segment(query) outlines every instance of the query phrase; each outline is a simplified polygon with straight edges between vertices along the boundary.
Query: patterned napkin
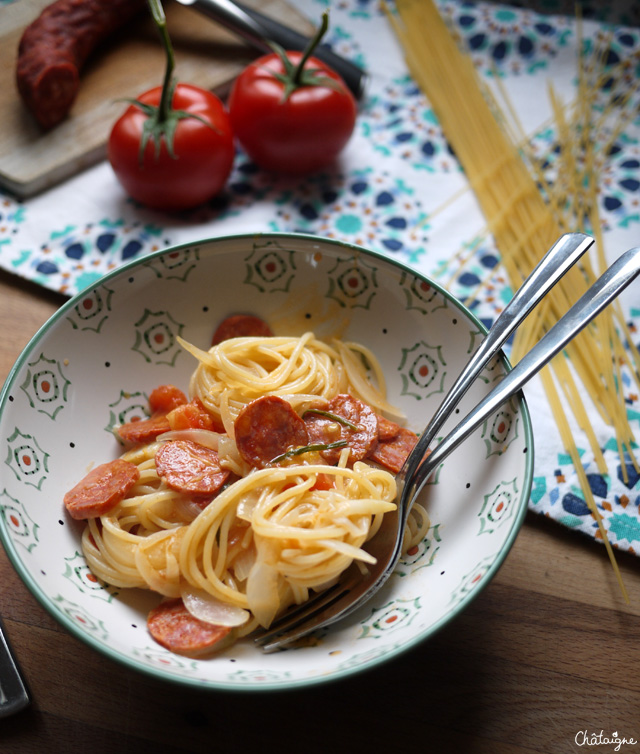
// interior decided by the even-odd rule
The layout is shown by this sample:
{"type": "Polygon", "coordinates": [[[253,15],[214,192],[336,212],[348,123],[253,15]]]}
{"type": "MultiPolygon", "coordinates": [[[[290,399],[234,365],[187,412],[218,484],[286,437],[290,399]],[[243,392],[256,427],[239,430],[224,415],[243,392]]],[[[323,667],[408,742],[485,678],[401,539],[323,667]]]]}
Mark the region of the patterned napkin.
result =
{"type": "MultiPolygon", "coordinates": [[[[257,231],[307,232],[358,243],[398,259],[435,278],[467,303],[490,326],[498,306],[512,295],[491,237],[483,238],[485,224],[459,166],[426,99],[409,76],[399,45],[377,0],[298,0],[297,6],[315,21],[331,5],[331,27],[327,41],[340,53],[364,66],[372,74],[367,99],[362,105],[357,128],[338,169],[302,181],[264,175],[239,152],[226,192],[208,206],[174,217],[149,211],[126,199],[107,163],[98,165],[49,192],[22,203],[0,194],[0,267],[54,290],[75,294],[124,261],[170,245],[238,232],[257,231]]],[[[568,102],[575,93],[578,36],[572,15],[552,15],[496,4],[439,0],[440,10],[451,18],[471,50],[478,69],[488,79],[498,71],[526,132],[552,141],[547,83],[551,78],[559,95],[568,102]]],[[[535,480],[529,507],[589,536],[598,537],[597,525],[586,505],[571,461],[564,452],[541,386],[535,381],[526,392],[533,420],[536,443],[535,480]]],[[[634,552],[640,551],[640,477],[628,460],[618,457],[612,428],[600,424],[593,410],[592,421],[609,466],[607,475],[597,472],[585,437],[577,426],[574,432],[598,507],[613,545],[634,552]],[[623,482],[622,463],[628,465],[628,480],[623,482]]],[[[607,250],[611,259],[639,242],[640,152],[638,123],[633,123],[616,141],[600,198],[607,250]]],[[[584,35],[587,40],[610,32],[609,55],[629,59],[634,70],[640,55],[640,30],[632,27],[606,27],[601,21],[585,20],[584,35]]],[[[639,288],[635,285],[621,299],[632,333],[636,333],[640,309],[639,288]]],[[[635,384],[628,379],[624,386],[632,428],[638,429],[640,406],[635,384]]],[[[585,7],[584,19],[600,19],[605,10],[585,7]]]]}

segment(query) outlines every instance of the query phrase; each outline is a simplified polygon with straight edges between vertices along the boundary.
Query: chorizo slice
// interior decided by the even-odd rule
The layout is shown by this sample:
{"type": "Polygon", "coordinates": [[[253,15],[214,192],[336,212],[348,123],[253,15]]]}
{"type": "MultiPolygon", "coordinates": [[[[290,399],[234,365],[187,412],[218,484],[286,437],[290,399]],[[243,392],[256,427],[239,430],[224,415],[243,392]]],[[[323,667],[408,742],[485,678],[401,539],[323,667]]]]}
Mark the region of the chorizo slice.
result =
{"type": "Polygon", "coordinates": [[[187,397],[180,389],[172,385],[161,385],[153,390],[150,395],[148,401],[151,416],[145,419],[135,419],[122,425],[116,430],[121,439],[128,445],[136,445],[147,444],[154,441],[159,435],[169,431],[172,427],[168,418],[169,413],[187,404],[187,397]]]}
{"type": "Polygon", "coordinates": [[[218,454],[215,450],[203,446],[190,440],[172,440],[161,445],[156,454],[155,461],[158,474],[163,477],[169,486],[178,491],[198,495],[211,495],[218,492],[228,479],[230,472],[221,468],[218,454]]]}
{"type": "Polygon", "coordinates": [[[377,415],[378,421],[378,437],[379,441],[386,441],[392,439],[398,435],[402,426],[380,415],[377,415]]]}
{"type": "Polygon", "coordinates": [[[185,607],[181,597],[164,601],[150,611],[147,618],[147,627],[154,640],[162,646],[175,653],[196,656],[205,653],[229,635],[232,628],[210,624],[192,616],[185,607]]]}
{"type": "Polygon", "coordinates": [[[128,445],[136,445],[147,444],[154,441],[157,437],[171,429],[166,413],[159,413],[145,419],[134,420],[121,425],[116,431],[122,440],[128,445]]]}
{"type": "Polygon", "coordinates": [[[127,23],[145,7],[145,0],[57,0],[46,7],[38,17],[24,31],[19,44],[16,72],[17,87],[23,101],[44,130],[51,129],[63,120],[71,109],[80,85],[80,72],[90,54],[104,40],[127,23]]]}
{"type": "Polygon", "coordinates": [[[408,429],[399,426],[399,430],[396,436],[388,440],[380,441],[369,456],[369,459],[379,464],[393,473],[398,473],[402,467],[406,459],[418,441],[417,435],[408,429]]]}
{"type": "Polygon", "coordinates": [[[98,517],[111,511],[126,495],[137,482],[140,475],[137,465],[121,459],[116,459],[93,468],[77,485],[64,495],[64,505],[73,519],[81,520],[98,517]]]}
{"type": "Polygon", "coordinates": [[[236,419],[234,425],[235,439],[238,450],[243,459],[255,467],[264,468],[275,458],[293,448],[302,447],[308,445],[308,436],[306,424],[287,401],[277,396],[269,395],[252,401],[243,408],[236,419]]]}
{"type": "Polygon", "coordinates": [[[247,314],[237,314],[225,318],[218,326],[213,336],[211,346],[217,345],[225,340],[238,337],[272,337],[273,333],[268,324],[258,316],[247,314]]]}
{"type": "MultiPolygon", "coordinates": [[[[307,428],[310,443],[327,444],[345,440],[350,450],[349,464],[364,459],[372,453],[378,442],[378,417],[368,405],[348,394],[339,394],[329,401],[325,411],[336,416],[338,420],[311,411],[306,413],[304,418],[307,428]],[[340,418],[348,423],[340,422],[340,418]]],[[[328,463],[336,464],[340,458],[341,448],[322,451],[322,455],[328,463]]]]}

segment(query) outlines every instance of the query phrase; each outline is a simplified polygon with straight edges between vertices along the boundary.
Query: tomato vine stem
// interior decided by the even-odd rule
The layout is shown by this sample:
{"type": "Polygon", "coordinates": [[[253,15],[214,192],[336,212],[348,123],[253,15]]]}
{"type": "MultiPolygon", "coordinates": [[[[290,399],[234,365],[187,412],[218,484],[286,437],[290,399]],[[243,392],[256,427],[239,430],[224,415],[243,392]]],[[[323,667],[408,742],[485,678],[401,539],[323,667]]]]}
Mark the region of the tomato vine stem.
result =
{"type": "Polygon", "coordinates": [[[160,0],[147,0],[153,19],[161,38],[166,58],[165,72],[158,106],[145,103],[137,99],[123,98],[142,111],[147,117],[144,124],[140,141],[139,156],[140,165],[144,165],[144,157],[147,144],[150,140],[154,144],[156,159],[159,159],[161,144],[163,137],[169,154],[173,159],[177,159],[174,149],[174,135],[180,120],[190,118],[198,120],[213,130],[218,131],[211,123],[199,115],[182,110],[173,109],[173,101],[176,84],[173,78],[175,63],[174,53],[167,27],[166,18],[163,7],[160,0]]]}
{"type": "Polygon", "coordinates": [[[175,58],[173,48],[167,28],[166,17],[163,7],[160,0],[148,0],[148,4],[154,21],[160,35],[165,52],[166,58],[166,64],[161,96],[159,105],[157,118],[159,122],[165,122],[168,118],[171,111],[173,88],[172,83],[175,64],[175,58]]]}
{"type": "Polygon", "coordinates": [[[322,15],[321,22],[315,34],[310,40],[303,53],[294,71],[292,81],[296,87],[303,85],[303,73],[306,62],[318,46],[329,28],[329,13],[326,9],[322,15]]]}
{"type": "Polygon", "coordinates": [[[293,92],[300,88],[308,86],[323,86],[332,88],[338,91],[342,91],[343,87],[340,82],[329,76],[322,74],[318,68],[305,68],[306,64],[329,28],[329,11],[325,10],[322,15],[321,23],[315,34],[310,40],[296,65],[294,65],[283,48],[274,42],[268,43],[281,60],[285,73],[269,72],[284,85],[283,102],[287,100],[293,92]]]}

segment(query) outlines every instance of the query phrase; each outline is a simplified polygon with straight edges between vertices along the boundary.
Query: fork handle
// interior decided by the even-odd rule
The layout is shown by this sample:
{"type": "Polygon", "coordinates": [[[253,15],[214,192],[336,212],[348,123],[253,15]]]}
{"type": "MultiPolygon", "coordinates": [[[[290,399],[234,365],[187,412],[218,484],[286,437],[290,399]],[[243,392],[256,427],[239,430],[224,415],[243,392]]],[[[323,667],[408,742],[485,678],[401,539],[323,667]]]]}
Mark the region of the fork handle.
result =
{"type": "Polygon", "coordinates": [[[518,363],[503,379],[452,431],[433,451],[424,461],[417,472],[410,502],[405,513],[405,518],[428,477],[460,443],[531,379],[640,274],[640,247],[635,247],[622,254],[564,315],[518,363]]]}
{"type": "Polygon", "coordinates": [[[498,352],[515,330],[534,308],[560,279],[594,243],[594,239],[582,233],[569,233],[560,237],[549,250],[526,279],[503,310],[449,391],[419,439],[414,452],[409,457],[401,474],[409,478],[420,464],[428,448],[454,409],[485,366],[498,352]]]}

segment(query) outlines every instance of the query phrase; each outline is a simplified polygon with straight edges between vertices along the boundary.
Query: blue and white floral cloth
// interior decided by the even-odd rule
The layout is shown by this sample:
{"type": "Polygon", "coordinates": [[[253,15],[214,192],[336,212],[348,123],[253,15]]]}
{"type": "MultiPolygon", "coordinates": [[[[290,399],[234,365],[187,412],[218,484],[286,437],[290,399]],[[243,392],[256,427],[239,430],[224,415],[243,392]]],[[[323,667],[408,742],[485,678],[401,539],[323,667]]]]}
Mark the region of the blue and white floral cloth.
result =
{"type": "MultiPolygon", "coordinates": [[[[489,325],[498,306],[512,295],[490,236],[474,246],[486,226],[468,184],[425,97],[408,74],[401,49],[377,0],[296,0],[297,7],[315,21],[328,5],[331,9],[331,27],[327,41],[341,54],[359,63],[372,74],[367,96],[361,107],[356,131],[337,169],[302,181],[264,175],[240,151],[226,192],[207,206],[175,217],[146,210],[126,198],[107,163],[100,164],[44,194],[22,203],[0,193],[0,266],[45,287],[72,295],[124,261],[160,248],[207,237],[250,231],[306,232],[342,239],[384,252],[435,278],[463,300],[470,296],[470,307],[489,325]]],[[[578,38],[573,16],[542,14],[493,3],[438,0],[441,11],[451,18],[468,44],[478,69],[488,78],[498,71],[527,134],[536,132],[551,116],[547,85],[550,78],[561,97],[569,102],[575,93],[578,38]]],[[[585,502],[572,463],[564,451],[547,402],[538,382],[525,390],[533,418],[536,447],[535,476],[530,508],[591,536],[597,536],[597,525],[585,502]]],[[[640,477],[628,460],[619,458],[612,429],[600,423],[594,410],[592,420],[608,463],[608,474],[599,474],[582,431],[574,430],[588,478],[612,543],[618,548],[640,553],[640,477]],[[620,467],[624,462],[630,475],[625,483],[620,467]]],[[[640,131],[636,120],[614,142],[600,199],[607,251],[611,259],[640,240],[640,131]]],[[[632,76],[636,76],[640,50],[640,29],[586,20],[583,34],[589,41],[608,32],[609,57],[629,59],[632,76]]],[[[640,315],[640,288],[635,284],[622,300],[635,339],[640,315]]],[[[640,403],[634,382],[624,384],[632,429],[639,431],[640,403]]],[[[548,127],[535,138],[552,140],[553,134],[548,127]]]]}

